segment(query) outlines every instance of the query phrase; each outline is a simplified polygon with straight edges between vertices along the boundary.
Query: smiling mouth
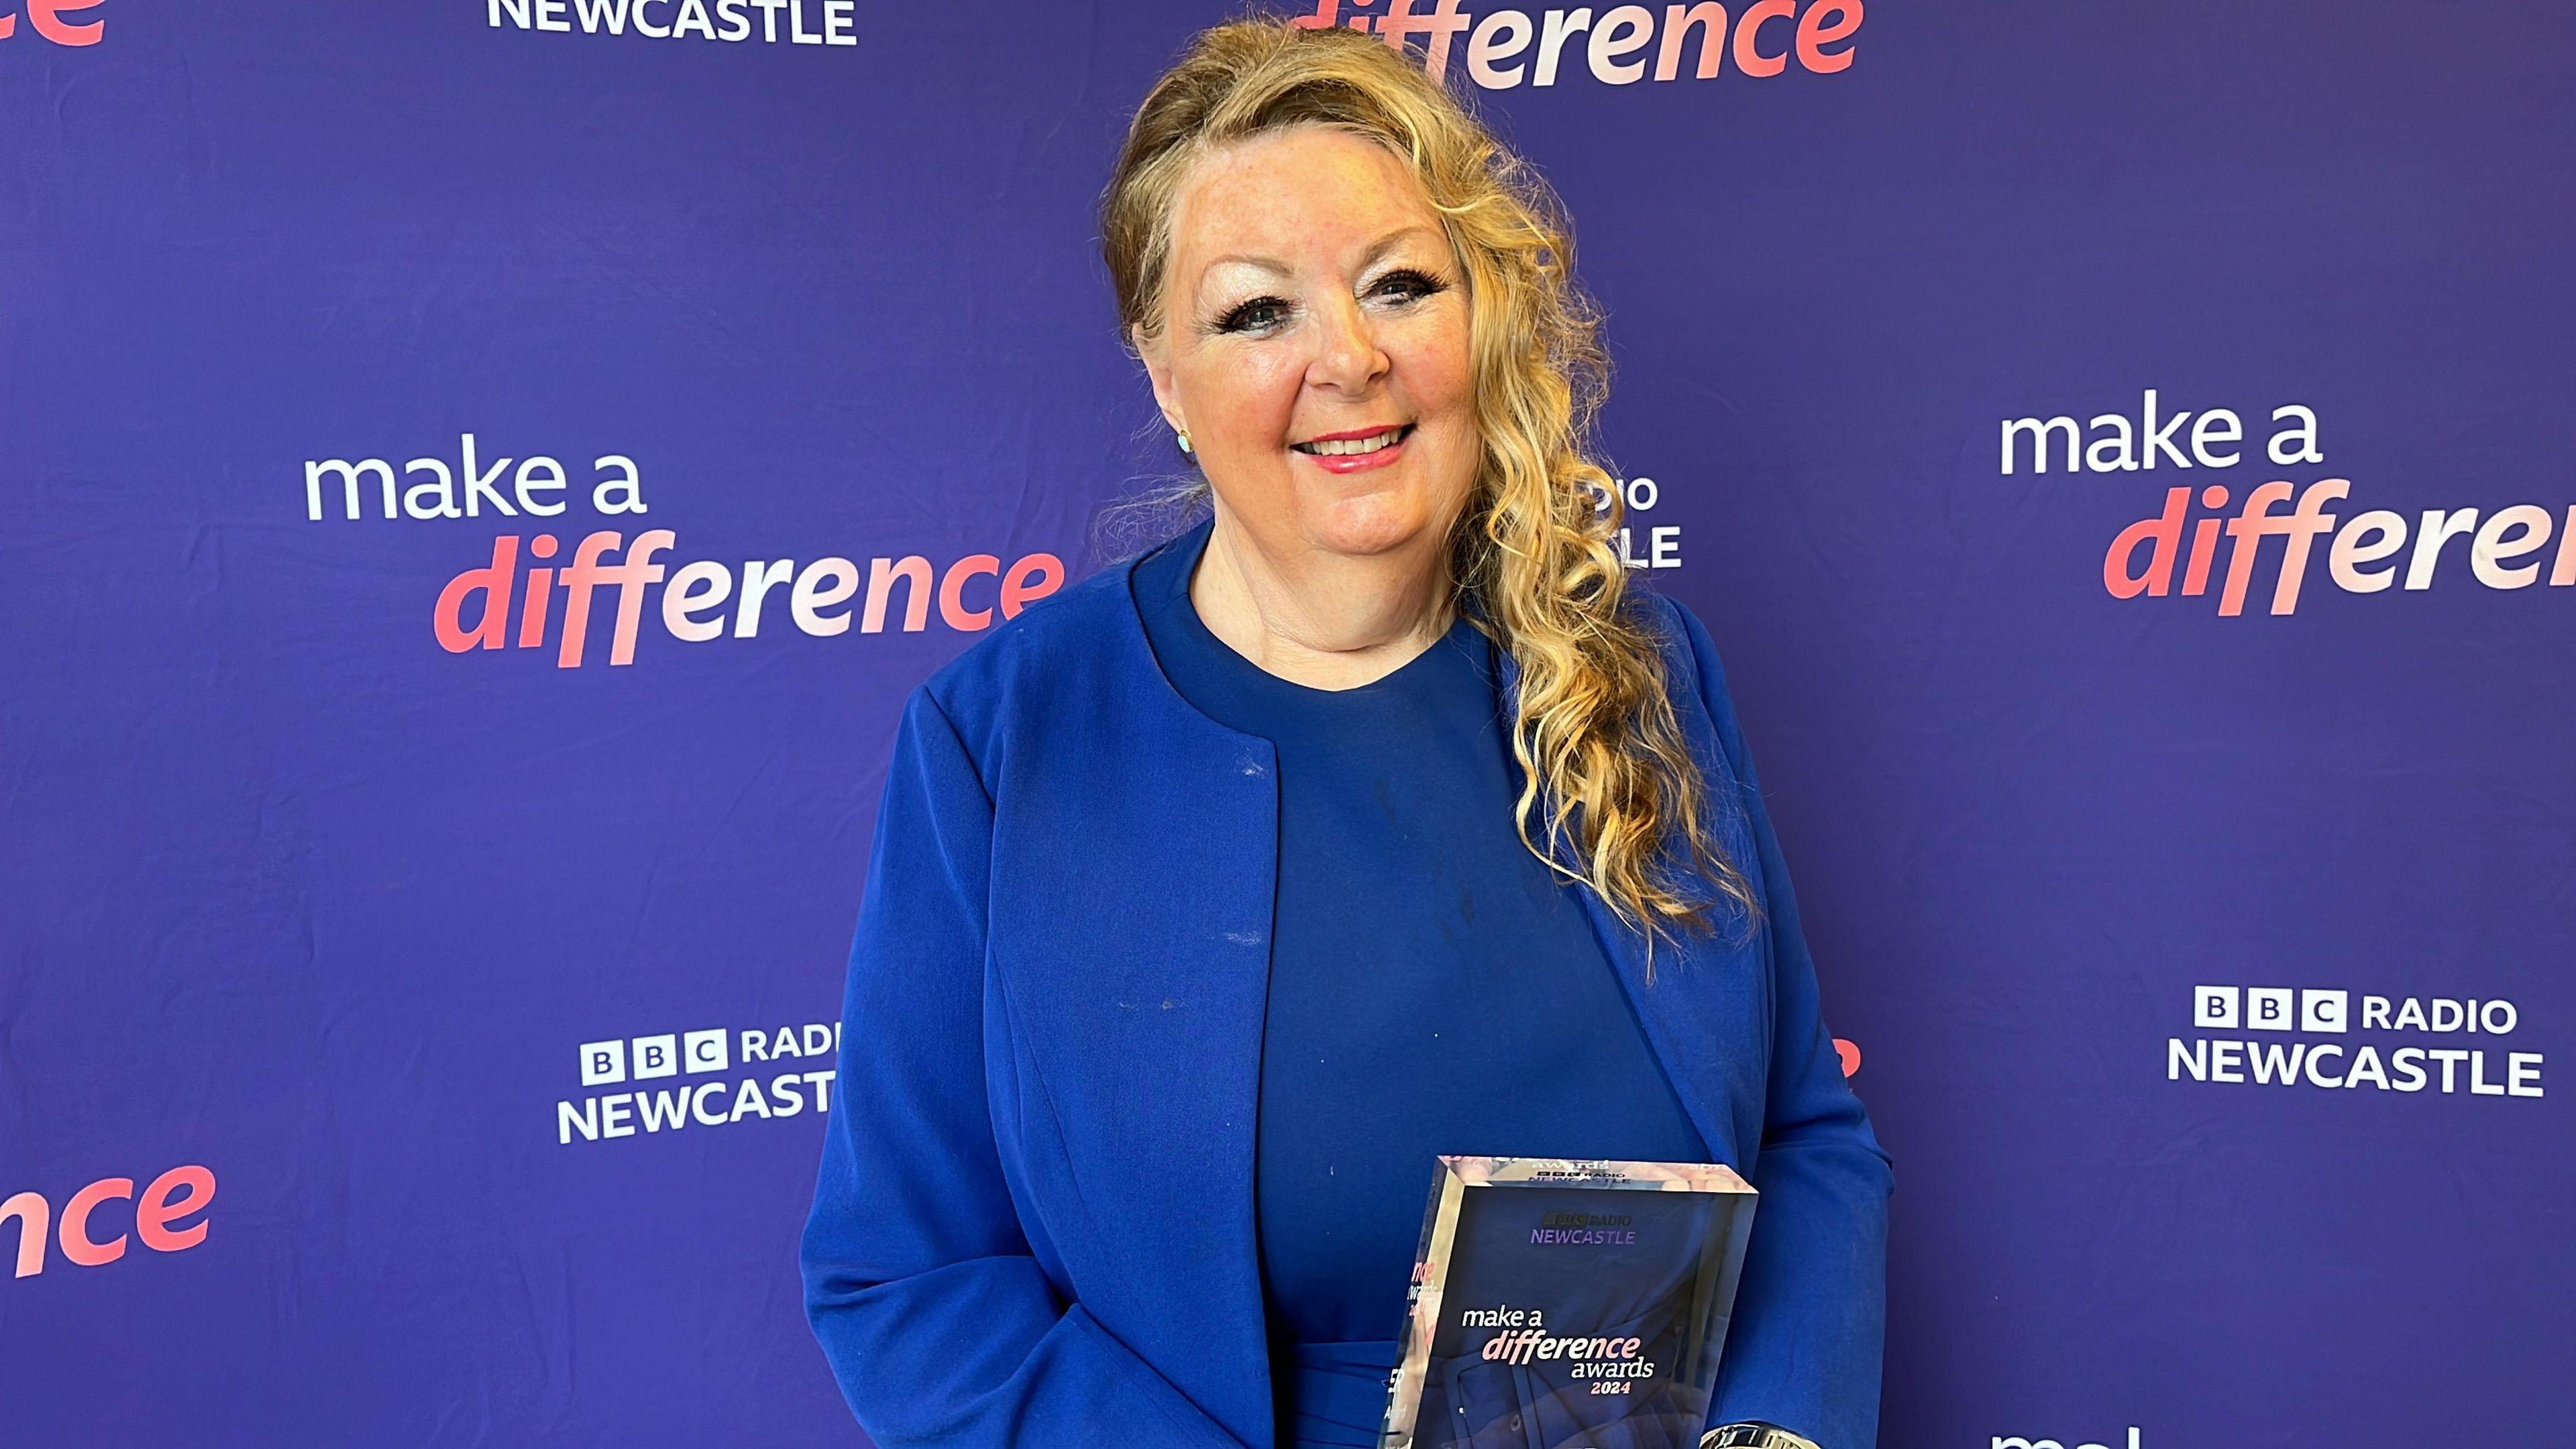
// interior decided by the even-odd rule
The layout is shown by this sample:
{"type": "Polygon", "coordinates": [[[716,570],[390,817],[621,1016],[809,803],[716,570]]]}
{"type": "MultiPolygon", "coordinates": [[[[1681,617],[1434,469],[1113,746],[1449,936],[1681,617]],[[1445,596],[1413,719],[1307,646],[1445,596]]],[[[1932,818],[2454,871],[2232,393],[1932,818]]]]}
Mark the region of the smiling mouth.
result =
{"type": "Polygon", "coordinates": [[[1326,457],[1367,455],[1404,441],[1417,426],[1409,423],[1362,435],[1329,438],[1291,445],[1294,450],[1311,456],[1326,457]]]}

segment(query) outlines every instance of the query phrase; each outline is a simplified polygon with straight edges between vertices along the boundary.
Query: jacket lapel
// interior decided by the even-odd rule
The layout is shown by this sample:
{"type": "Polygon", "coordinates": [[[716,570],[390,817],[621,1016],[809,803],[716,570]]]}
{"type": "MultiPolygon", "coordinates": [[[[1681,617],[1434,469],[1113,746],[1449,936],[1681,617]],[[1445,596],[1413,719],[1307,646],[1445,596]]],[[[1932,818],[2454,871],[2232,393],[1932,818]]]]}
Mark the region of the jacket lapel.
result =
{"type": "MultiPolygon", "coordinates": [[[[1649,983],[1649,943],[1644,933],[1620,918],[1593,888],[1576,887],[1587,916],[1675,1093],[1717,1161],[1749,1171],[1749,1153],[1758,1149],[1768,1064],[1767,1033],[1760,1029],[1769,1013],[1768,924],[1747,941],[1737,942],[1723,921],[1715,933],[1652,942],[1652,977],[1649,983]]],[[[1505,721],[1516,719],[1518,668],[1508,652],[1497,649],[1497,677],[1505,721]]],[[[1676,709],[1696,755],[1712,758],[1718,746],[1699,709],[1676,709]]],[[[1744,871],[1759,887],[1758,862],[1734,844],[1741,832],[1731,827],[1718,832],[1744,871]]],[[[1712,803],[1723,821],[1734,808],[1723,781],[1714,781],[1712,803]]]]}
{"type": "Polygon", "coordinates": [[[1164,678],[1131,607],[1101,668],[1048,710],[1057,726],[1022,759],[1012,798],[1030,822],[1009,883],[996,879],[996,909],[1021,915],[993,939],[1068,946],[1056,960],[996,960],[1025,1058],[1020,1114],[1050,1119],[1023,1138],[1053,1190],[1036,1206],[1051,1236],[1093,1245],[1084,1262],[1113,1264],[1108,1282],[1076,1276],[1074,1291],[1100,1318],[1137,1327],[1176,1351],[1149,1355],[1189,1397],[1248,1444],[1268,1445],[1274,1432],[1253,1188],[1259,1064],[1268,988],[1278,837],[1277,766],[1269,742],[1229,730],[1190,707],[1164,678]],[[1065,821],[1085,822],[1078,839],[1066,839],[1065,821]]]}

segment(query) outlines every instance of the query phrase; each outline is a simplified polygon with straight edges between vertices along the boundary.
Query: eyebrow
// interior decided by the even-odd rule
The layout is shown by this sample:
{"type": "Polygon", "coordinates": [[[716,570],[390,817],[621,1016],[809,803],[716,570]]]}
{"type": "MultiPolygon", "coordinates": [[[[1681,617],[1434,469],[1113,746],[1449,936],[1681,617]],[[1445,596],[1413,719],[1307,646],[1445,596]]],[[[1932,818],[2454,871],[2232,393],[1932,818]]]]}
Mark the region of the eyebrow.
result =
{"type": "MultiPolygon", "coordinates": [[[[1362,269],[1374,264],[1407,240],[1417,236],[1439,237],[1439,233],[1431,227],[1417,223],[1403,227],[1380,238],[1363,253],[1360,263],[1362,269]]],[[[1274,258],[1250,254],[1230,253],[1210,259],[1201,276],[1221,265],[1232,264],[1247,266],[1275,275],[1290,275],[1291,268],[1274,258]]]]}

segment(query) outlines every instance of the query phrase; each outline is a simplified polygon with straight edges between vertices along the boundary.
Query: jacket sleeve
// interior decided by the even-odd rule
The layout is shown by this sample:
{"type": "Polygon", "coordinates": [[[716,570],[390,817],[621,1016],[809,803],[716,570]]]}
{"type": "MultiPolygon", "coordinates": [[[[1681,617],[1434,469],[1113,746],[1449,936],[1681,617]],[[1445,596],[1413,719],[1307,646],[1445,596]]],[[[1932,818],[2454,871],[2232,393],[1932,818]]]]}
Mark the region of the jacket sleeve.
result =
{"type": "Polygon", "coordinates": [[[1074,1302],[1061,1297],[1032,1254],[1001,1170],[988,1101],[984,1055],[986,906],[993,813],[991,798],[954,726],[925,688],[911,696],[896,739],[848,971],[837,1079],[839,1088],[801,1253],[807,1315],[858,1422],[881,1448],[1005,1449],[1017,1445],[1116,1445],[1131,1449],[1241,1449],[1240,1444],[1074,1302]]]}
{"type": "Polygon", "coordinates": [[[1823,1449],[1870,1449],[1876,1442],[1885,1318],[1887,1205],[1893,1174],[1860,1102],[1849,1088],[1820,1011],[1819,990],[1788,875],[1711,639],[1699,621],[1674,601],[1696,669],[1698,684],[1745,812],[1766,914],[1773,1020],[1761,1146],[1748,1179],[1761,1192],[1710,1422],[1769,1421],[1813,1440],[1823,1449]]]}

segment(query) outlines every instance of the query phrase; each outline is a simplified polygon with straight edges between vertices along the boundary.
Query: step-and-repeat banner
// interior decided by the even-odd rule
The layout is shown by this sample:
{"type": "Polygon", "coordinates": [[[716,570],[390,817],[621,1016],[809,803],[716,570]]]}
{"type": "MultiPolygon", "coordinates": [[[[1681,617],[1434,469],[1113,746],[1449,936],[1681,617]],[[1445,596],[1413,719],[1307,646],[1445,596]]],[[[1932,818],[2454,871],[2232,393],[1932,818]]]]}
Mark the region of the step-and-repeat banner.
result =
{"type": "MultiPolygon", "coordinates": [[[[833,1087],[840,977],[898,702],[940,663],[1097,564],[1094,515],[1178,465],[1115,329],[1090,213],[1130,105],[1217,4],[752,0],[0,0],[0,1441],[10,1444],[795,1446],[859,1443],[802,1319],[793,1253],[833,1087]]],[[[2576,1318],[2569,921],[2576,919],[2575,12],[2556,4],[1763,0],[1667,5],[1321,0],[1317,19],[1374,28],[1468,94],[1567,196],[1619,368],[1605,429],[1638,575],[1711,621],[1773,801],[1846,1060],[1897,1162],[1884,1443],[1907,1449],[2565,1442],[2576,1318]]]]}

